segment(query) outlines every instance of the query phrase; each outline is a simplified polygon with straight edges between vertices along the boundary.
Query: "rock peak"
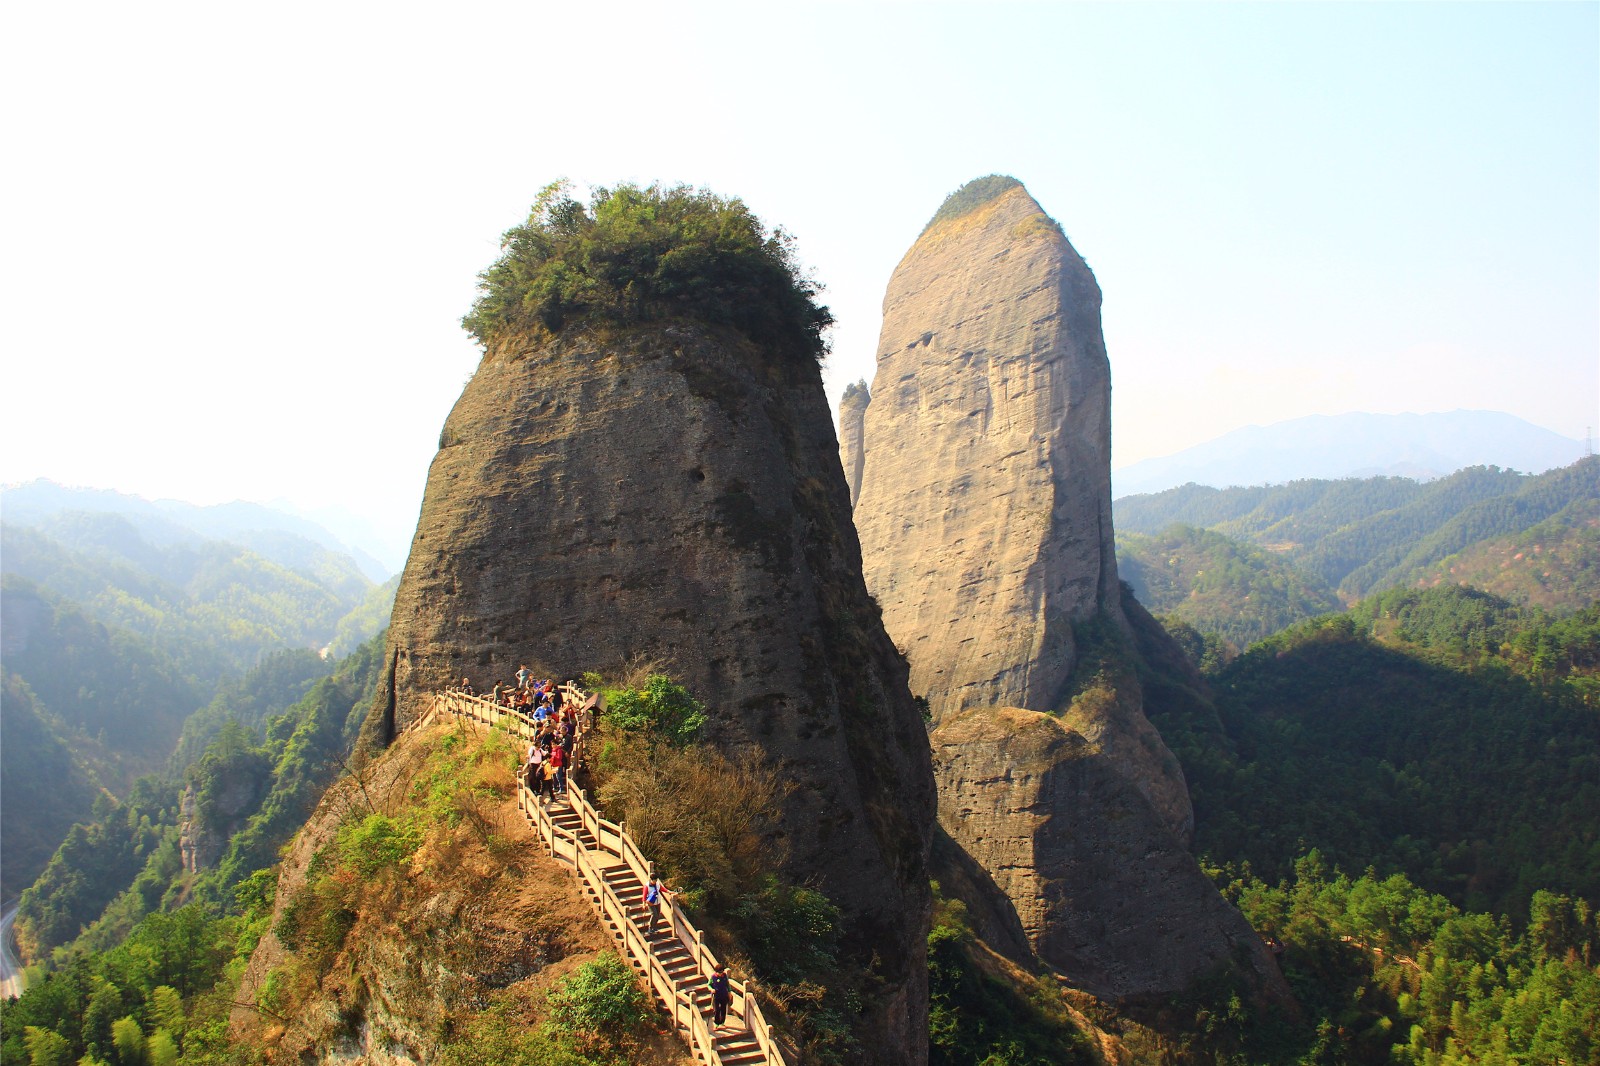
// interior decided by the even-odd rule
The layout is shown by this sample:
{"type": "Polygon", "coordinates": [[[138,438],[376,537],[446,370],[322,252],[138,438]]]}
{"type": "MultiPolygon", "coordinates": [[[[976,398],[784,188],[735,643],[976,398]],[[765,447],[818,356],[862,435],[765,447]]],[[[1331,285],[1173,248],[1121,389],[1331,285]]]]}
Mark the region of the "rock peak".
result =
{"type": "MultiPolygon", "coordinates": [[[[721,314],[731,308],[755,323],[777,310],[756,300],[686,307],[672,295],[684,276],[656,271],[664,296],[638,310],[605,302],[556,322],[524,321],[522,278],[572,279],[562,260],[532,247],[480,304],[488,350],[445,423],[388,632],[385,676],[363,736],[376,746],[428,712],[434,691],[465,675],[482,689],[511,678],[522,662],[544,677],[567,678],[591,669],[614,674],[642,656],[661,660],[707,707],[700,743],[782,777],[786,788],[764,861],[777,873],[821,891],[840,909],[839,967],[862,990],[852,1020],[861,1049],[851,1061],[909,1066],[927,1061],[926,933],[931,903],[926,863],[936,808],[927,735],[899,657],[864,586],[834,425],[806,325],[770,340],[721,314]]],[[[657,248],[653,229],[601,231],[615,205],[573,228],[633,250],[657,248]]],[[[820,310],[793,274],[784,274],[766,300],[819,323],[820,310]]],[[[702,249],[692,213],[665,244],[669,250],[702,249]]],[[[633,284],[619,269],[609,288],[626,296],[633,284]]],[[[738,214],[719,201],[704,211],[719,219],[738,214]]],[[[576,237],[565,250],[578,259],[587,247],[576,237]]]]}
{"type": "MultiPolygon", "coordinates": [[[[1121,618],[1110,513],[1109,369],[1100,326],[1100,290],[1086,264],[1017,180],[991,175],[957,189],[898,265],[886,292],[877,370],[858,441],[847,443],[847,477],[858,486],[855,513],[869,587],[884,609],[884,623],[909,654],[913,692],[927,696],[935,716],[965,706],[1007,706],[1046,711],[1057,709],[1076,660],[1073,627],[1104,612],[1121,618]]],[[[846,438],[853,429],[842,411],[846,438]]]]}
{"type": "Polygon", "coordinates": [[[864,457],[863,442],[865,415],[871,399],[867,383],[863,379],[846,387],[841,399],[840,410],[840,435],[841,459],[850,493],[850,500],[853,507],[859,495],[864,457]]]}
{"type": "Polygon", "coordinates": [[[1008,175],[989,174],[967,182],[949,194],[924,228],[924,233],[941,223],[961,217],[1014,190],[1022,190],[1023,195],[1028,195],[1021,181],[1008,175]]]}
{"type": "Polygon", "coordinates": [[[1243,918],[1227,905],[1185,849],[1193,814],[1180,766],[1146,717],[1130,641],[1160,628],[1132,600],[1124,605],[1114,557],[1110,485],[1110,371],[1100,324],[1101,292],[1090,270],[1055,224],[1016,180],[992,174],[956,190],[901,261],[889,283],[870,403],[842,407],[845,456],[867,585],[881,606],[884,625],[910,661],[912,691],[929,702],[941,826],[1006,899],[998,927],[1019,938],[1079,989],[1122,1002],[1163,999],[1239,956],[1259,982],[1271,982],[1271,963],[1243,918]]]}

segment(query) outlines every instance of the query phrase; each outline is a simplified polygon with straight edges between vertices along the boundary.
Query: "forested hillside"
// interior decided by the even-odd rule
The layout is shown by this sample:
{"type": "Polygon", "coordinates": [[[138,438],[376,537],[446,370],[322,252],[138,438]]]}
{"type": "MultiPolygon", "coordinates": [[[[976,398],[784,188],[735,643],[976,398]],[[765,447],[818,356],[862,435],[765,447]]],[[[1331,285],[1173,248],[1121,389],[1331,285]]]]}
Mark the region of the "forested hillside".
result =
{"type": "Polygon", "coordinates": [[[1215,532],[1176,523],[1157,535],[1117,534],[1119,571],[1142,604],[1157,614],[1167,615],[1242,647],[1309,616],[1337,610],[1341,605],[1333,590],[1313,574],[1298,569],[1280,557],[1261,548],[1215,532]]]}
{"type": "Polygon", "coordinates": [[[0,898],[11,900],[37,876],[73,824],[88,817],[100,787],[97,775],[84,764],[64,738],[71,730],[39,706],[27,684],[7,671],[0,694],[0,835],[4,839],[5,855],[0,870],[0,898]]]}
{"type": "Polygon", "coordinates": [[[6,672],[28,684],[36,701],[67,728],[62,740],[98,768],[104,784],[124,791],[134,778],[157,769],[168,757],[186,718],[205,701],[202,686],[134,632],[101,623],[74,603],[59,599],[26,580],[8,573],[0,576],[0,652],[6,672]]]}
{"type": "Polygon", "coordinates": [[[1289,624],[1389,588],[1450,583],[1482,589],[1521,603],[1559,612],[1581,609],[1600,595],[1600,457],[1533,477],[1493,468],[1471,468],[1426,484],[1399,478],[1293,482],[1286,485],[1218,490],[1195,485],[1116,501],[1119,565],[1143,602],[1153,609],[1241,647],[1289,624]]]}
{"type": "Polygon", "coordinates": [[[184,674],[205,685],[253,665],[262,653],[284,647],[320,647],[333,638],[343,618],[361,607],[374,587],[348,560],[339,561],[308,542],[302,570],[296,570],[234,543],[214,541],[156,544],[116,515],[62,514],[43,527],[0,526],[0,553],[5,573],[22,576],[77,603],[93,618],[139,635],[177,664],[184,674]]]}
{"type": "Polygon", "coordinates": [[[1259,643],[1228,665],[1211,659],[1210,698],[1166,702],[1154,720],[1185,767],[1196,811],[1196,847],[1259,929],[1286,942],[1283,967],[1303,1004],[1322,1025],[1312,1033],[1258,1033],[1260,1061],[1414,1063],[1591,1061],[1600,1002],[1594,903],[1600,899],[1600,604],[1561,618],[1455,585],[1422,590],[1400,589],[1366,599],[1349,612],[1306,621],[1259,643]]]}
{"type": "MultiPolygon", "coordinates": [[[[1401,525],[1400,531],[1368,522],[1368,529],[1351,532],[1352,542],[1383,545],[1378,551],[1349,552],[1348,561],[1362,560],[1340,578],[1340,590],[1353,597],[1416,581],[1431,567],[1451,555],[1490,538],[1513,535],[1562,515],[1559,525],[1568,526],[1585,521],[1600,496],[1600,456],[1537,476],[1525,478],[1511,492],[1480,498],[1476,490],[1453,494],[1401,525]]],[[[1575,596],[1564,601],[1570,606],[1580,605],[1585,601],[1575,596]]],[[[1474,471],[1463,471],[1459,476],[1472,475],[1474,471]]],[[[1453,478],[1438,483],[1446,486],[1453,478]]]]}
{"type": "Polygon", "coordinates": [[[1518,533],[1481,540],[1423,570],[1416,584],[1429,586],[1447,582],[1477,588],[1510,600],[1555,610],[1600,600],[1600,499],[1576,499],[1549,518],[1518,533]]]}
{"type": "Polygon", "coordinates": [[[173,772],[180,773],[197,759],[231,720],[256,733],[264,731],[268,718],[301,700],[317,681],[332,674],[336,663],[308,649],[285,649],[263,657],[260,664],[239,678],[222,682],[209,704],[198,710],[185,721],[181,736],[168,764],[173,772]]]}
{"type": "Polygon", "coordinates": [[[30,958],[53,958],[52,973],[37,968],[25,994],[0,1014],[0,1063],[73,1062],[86,1055],[106,1064],[228,1060],[228,997],[209,995],[233,959],[232,981],[266,925],[279,849],[297,832],[328,784],[345,770],[345,758],[375,689],[382,644],[372,639],[289,707],[273,706],[274,697],[297,688],[293,659],[281,657],[216,697],[236,712],[202,754],[177,778],[142,778],[123,803],[101,796],[91,821],[73,828],[36,884],[21,896],[17,939],[30,958]],[[239,722],[254,718],[264,723],[261,736],[239,722]]]}
{"type": "MultiPolygon", "coordinates": [[[[0,525],[0,647],[8,693],[3,705],[6,779],[0,830],[0,898],[11,900],[35,878],[74,821],[87,818],[98,787],[125,797],[136,778],[169,767],[180,773],[219,732],[230,715],[259,728],[268,706],[277,711],[301,698],[312,682],[332,669],[316,649],[331,657],[355,649],[384,625],[395,584],[374,585],[353,560],[303,536],[280,529],[236,530],[240,543],[209,540],[159,517],[48,509],[37,515],[39,526],[0,525]],[[266,666],[252,692],[240,691],[239,675],[258,664],[266,666]]],[[[7,490],[8,520],[17,493],[7,490]]]]}
{"type": "Polygon", "coordinates": [[[1210,678],[1221,732],[1209,720],[1161,720],[1162,734],[1184,760],[1196,809],[1198,847],[1210,856],[1243,862],[1270,879],[1284,876],[1309,846],[1343,869],[1398,872],[1470,909],[1524,916],[1533,890],[1547,888],[1600,899],[1600,606],[1560,621],[1471,590],[1444,586],[1424,591],[1399,590],[1364,601],[1350,612],[1304,622],[1258,644],[1210,678]]]}
{"type": "Polygon", "coordinates": [[[80,947],[103,951],[115,945],[146,914],[195,898],[217,906],[231,901],[235,884],[276,861],[277,849],[294,834],[330,780],[339,773],[376,684],[380,647],[375,637],[307,689],[294,656],[279,656],[220,693],[209,709],[225,722],[197,757],[174,774],[142,777],[122,803],[102,794],[95,802],[93,818],[73,828],[34,884],[22,894],[17,925],[18,941],[29,959],[39,960],[76,941],[80,947]],[[181,857],[186,850],[192,857],[187,870],[181,857]]]}

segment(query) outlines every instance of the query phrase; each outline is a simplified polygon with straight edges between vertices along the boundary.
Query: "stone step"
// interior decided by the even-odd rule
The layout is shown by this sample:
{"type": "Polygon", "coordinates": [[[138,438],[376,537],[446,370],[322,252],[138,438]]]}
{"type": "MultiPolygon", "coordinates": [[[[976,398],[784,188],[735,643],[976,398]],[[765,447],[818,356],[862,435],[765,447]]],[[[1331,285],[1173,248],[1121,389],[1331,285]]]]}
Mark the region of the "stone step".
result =
{"type": "Polygon", "coordinates": [[[766,1062],[766,1056],[758,1044],[751,1040],[736,1047],[725,1047],[719,1042],[716,1046],[717,1055],[722,1066],[752,1066],[766,1062]]]}

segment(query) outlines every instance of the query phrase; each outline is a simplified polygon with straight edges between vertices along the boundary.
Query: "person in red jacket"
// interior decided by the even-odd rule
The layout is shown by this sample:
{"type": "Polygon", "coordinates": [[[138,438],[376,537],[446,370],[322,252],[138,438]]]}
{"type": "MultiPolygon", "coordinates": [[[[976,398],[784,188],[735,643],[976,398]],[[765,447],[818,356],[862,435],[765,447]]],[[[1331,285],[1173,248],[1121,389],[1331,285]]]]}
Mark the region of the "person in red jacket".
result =
{"type": "Polygon", "coordinates": [[[560,743],[553,743],[550,749],[549,759],[555,770],[553,792],[565,795],[566,789],[566,770],[567,752],[560,743]]]}

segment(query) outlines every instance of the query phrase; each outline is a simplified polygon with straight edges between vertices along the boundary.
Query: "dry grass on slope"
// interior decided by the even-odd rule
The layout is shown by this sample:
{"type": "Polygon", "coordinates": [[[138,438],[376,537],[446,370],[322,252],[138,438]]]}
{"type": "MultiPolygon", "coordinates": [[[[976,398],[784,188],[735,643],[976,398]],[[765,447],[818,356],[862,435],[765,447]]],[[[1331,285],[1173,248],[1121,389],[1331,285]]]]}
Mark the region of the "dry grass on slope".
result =
{"type": "MultiPolygon", "coordinates": [[[[611,940],[566,869],[548,858],[516,806],[514,772],[517,755],[510,737],[445,722],[407,733],[363,771],[363,780],[344,779],[331,789],[284,857],[270,934],[264,936],[242,980],[236,1009],[231,1026],[236,1042],[258,1047],[263,1062],[354,1061],[377,1063],[475,1062],[491,1046],[520,1050],[551,1013],[545,999],[554,986],[581,964],[611,950],[611,940]]],[[[642,1031],[627,1050],[630,1061],[665,1064],[689,1061],[681,1044],[668,1033],[642,1031]]],[[[603,1061],[603,1057],[549,1058],[553,1062],[603,1061]]]]}

